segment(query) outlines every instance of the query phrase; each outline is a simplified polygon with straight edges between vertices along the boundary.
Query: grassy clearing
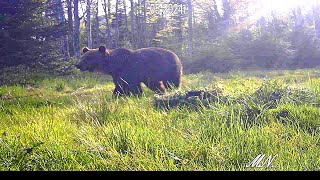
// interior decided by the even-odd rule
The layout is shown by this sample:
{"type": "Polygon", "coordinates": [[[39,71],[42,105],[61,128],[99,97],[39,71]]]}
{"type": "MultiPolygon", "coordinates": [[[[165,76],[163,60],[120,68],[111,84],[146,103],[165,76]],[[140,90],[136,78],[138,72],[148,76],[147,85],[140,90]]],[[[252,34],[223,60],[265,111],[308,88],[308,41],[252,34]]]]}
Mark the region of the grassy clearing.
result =
{"type": "Polygon", "coordinates": [[[113,87],[110,77],[99,74],[85,74],[74,76],[46,79],[37,81],[31,86],[0,86],[0,170],[187,170],[319,170],[320,164],[320,105],[320,69],[315,69],[307,70],[256,72],[236,72],[225,74],[214,74],[205,72],[185,76],[182,91],[188,90],[211,89],[218,87],[222,89],[223,94],[233,100],[228,104],[221,102],[215,102],[204,108],[191,109],[187,106],[165,110],[154,107],[153,93],[145,88],[145,95],[141,98],[123,98],[115,99],[111,98],[113,87]],[[273,162],[273,167],[249,168],[245,166],[260,154],[278,155],[273,162]],[[276,92],[281,94],[281,99],[271,99],[276,92]]]}

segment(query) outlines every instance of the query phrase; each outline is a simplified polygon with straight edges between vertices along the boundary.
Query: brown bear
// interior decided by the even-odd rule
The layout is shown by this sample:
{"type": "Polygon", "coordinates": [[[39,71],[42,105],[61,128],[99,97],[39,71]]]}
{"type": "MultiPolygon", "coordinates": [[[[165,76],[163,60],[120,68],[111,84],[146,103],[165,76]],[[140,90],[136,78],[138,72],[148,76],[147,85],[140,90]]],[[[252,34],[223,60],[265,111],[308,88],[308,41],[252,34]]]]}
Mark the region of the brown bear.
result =
{"type": "Polygon", "coordinates": [[[76,67],[82,71],[101,72],[111,75],[113,79],[115,86],[113,93],[115,95],[136,95],[141,96],[142,91],[141,84],[142,82],[150,89],[157,93],[162,93],[166,91],[166,89],[170,89],[174,87],[178,88],[181,86],[182,70],[182,65],[177,55],[172,51],[161,48],[144,48],[136,50],[132,50],[124,48],[120,48],[112,50],[106,49],[106,46],[101,46],[97,49],[83,48],[83,55],[80,62],[76,64],[76,67]]]}

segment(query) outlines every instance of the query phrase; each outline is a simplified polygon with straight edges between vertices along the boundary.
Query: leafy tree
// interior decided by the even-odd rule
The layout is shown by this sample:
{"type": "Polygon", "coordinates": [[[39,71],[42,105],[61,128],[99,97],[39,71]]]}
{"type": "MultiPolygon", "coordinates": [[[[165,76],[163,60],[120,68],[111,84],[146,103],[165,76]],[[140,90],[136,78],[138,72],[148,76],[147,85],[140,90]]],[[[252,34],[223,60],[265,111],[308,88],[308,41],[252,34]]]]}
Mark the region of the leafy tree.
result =
{"type": "Polygon", "coordinates": [[[50,12],[55,12],[51,10],[56,8],[57,4],[50,4],[43,0],[2,0],[0,3],[0,37],[1,41],[0,48],[0,68],[7,66],[15,66],[21,64],[31,65],[39,62],[46,63],[57,58],[61,58],[61,54],[59,46],[61,39],[66,33],[65,23],[56,19],[50,12]]]}

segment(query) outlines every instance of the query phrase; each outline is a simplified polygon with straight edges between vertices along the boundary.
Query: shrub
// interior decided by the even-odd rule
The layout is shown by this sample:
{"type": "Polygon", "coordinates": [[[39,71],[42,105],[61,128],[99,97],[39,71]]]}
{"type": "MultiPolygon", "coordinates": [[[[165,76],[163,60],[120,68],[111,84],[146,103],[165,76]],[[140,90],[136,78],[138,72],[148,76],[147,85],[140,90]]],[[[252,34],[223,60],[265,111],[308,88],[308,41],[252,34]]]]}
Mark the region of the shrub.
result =
{"type": "Polygon", "coordinates": [[[239,59],[233,53],[228,45],[225,41],[221,41],[223,42],[219,42],[212,44],[207,44],[200,48],[196,50],[196,52],[192,59],[185,63],[185,71],[188,73],[197,73],[203,71],[208,71],[216,73],[228,72],[238,67],[239,59]]]}

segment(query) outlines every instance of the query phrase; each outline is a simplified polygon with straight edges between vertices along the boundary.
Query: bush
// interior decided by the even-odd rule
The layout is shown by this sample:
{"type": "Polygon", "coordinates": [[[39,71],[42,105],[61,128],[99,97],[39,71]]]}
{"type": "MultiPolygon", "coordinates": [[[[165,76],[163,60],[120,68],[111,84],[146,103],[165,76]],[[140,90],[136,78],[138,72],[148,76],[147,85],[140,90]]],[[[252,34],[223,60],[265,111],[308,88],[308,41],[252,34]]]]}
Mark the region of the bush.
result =
{"type": "Polygon", "coordinates": [[[0,75],[0,86],[5,85],[14,85],[21,84],[19,85],[35,84],[36,80],[42,78],[48,77],[47,73],[36,68],[26,67],[28,66],[22,65],[18,65],[20,66],[13,67],[9,67],[1,70],[0,75]]]}
{"type": "Polygon", "coordinates": [[[251,55],[252,59],[253,57],[254,64],[261,68],[268,69],[275,69],[291,67],[290,66],[295,54],[295,52],[292,48],[290,42],[285,41],[281,39],[277,39],[272,37],[268,35],[264,35],[253,41],[251,45],[250,50],[247,55],[251,55]]]}
{"type": "Polygon", "coordinates": [[[57,4],[50,6],[49,7],[46,1],[24,0],[2,0],[0,3],[1,10],[0,11],[0,37],[1,41],[0,46],[0,69],[10,66],[27,65],[29,66],[39,62],[44,63],[54,60],[58,57],[61,57],[60,49],[62,38],[67,33],[65,23],[61,23],[56,21],[55,19],[43,14],[52,11],[54,12],[57,4]]]}
{"type": "Polygon", "coordinates": [[[0,75],[0,86],[3,85],[35,85],[37,81],[45,79],[51,76],[59,76],[70,75],[79,73],[79,70],[74,67],[75,60],[71,60],[68,62],[62,60],[58,60],[56,61],[50,62],[46,64],[40,64],[42,63],[35,64],[32,66],[21,65],[13,67],[8,67],[1,70],[0,75]]]}
{"type": "Polygon", "coordinates": [[[195,50],[195,54],[191,60],[189,59],[185,64],[185,69],[187,73],[196,73],[202,71],[209,71],[217,73],[227,72],[235,70],[261,69],[281,69],[291,67],[294,59],[296,55],[296,51],[292,47],[291,43],[282,39],[276,38],[268,34],[260,35],[256,37],[249,36],[247,31],[246,33],[239,33],[233,34],[214,43],[209,43],[202,46],[195,50]]]}
{"type": "Polygon", "coordinates": [[[186,60],[188,61],[185,65],[185,72],[188,73],[197,73],[203,71],[208,71],[216,73],[228,72],[232,70],[237,68],[240,61],[234,54],[231,50],[227,43],[225,41],[221,41],[213,44],[207,44],[202,47],[199,47],[199,49],[196,49],[196,52],[192,59],[193,60],[186,60]]]}
{"type": "Polygon", "coordinates": [[[319,61],[320,57],[320,49],[319,45],[320,45],[319,41],[316,36],[314,29],[309,29],[305,28],[305,29],[298,31],[294,31],[289,34],[289,39],[290,39],[294,49],[296,50],[295,56],[290,65],[290,67],[297,68],[302,67],[311,68],[315,66],[319,66],[320,65],[319,61]]]}

